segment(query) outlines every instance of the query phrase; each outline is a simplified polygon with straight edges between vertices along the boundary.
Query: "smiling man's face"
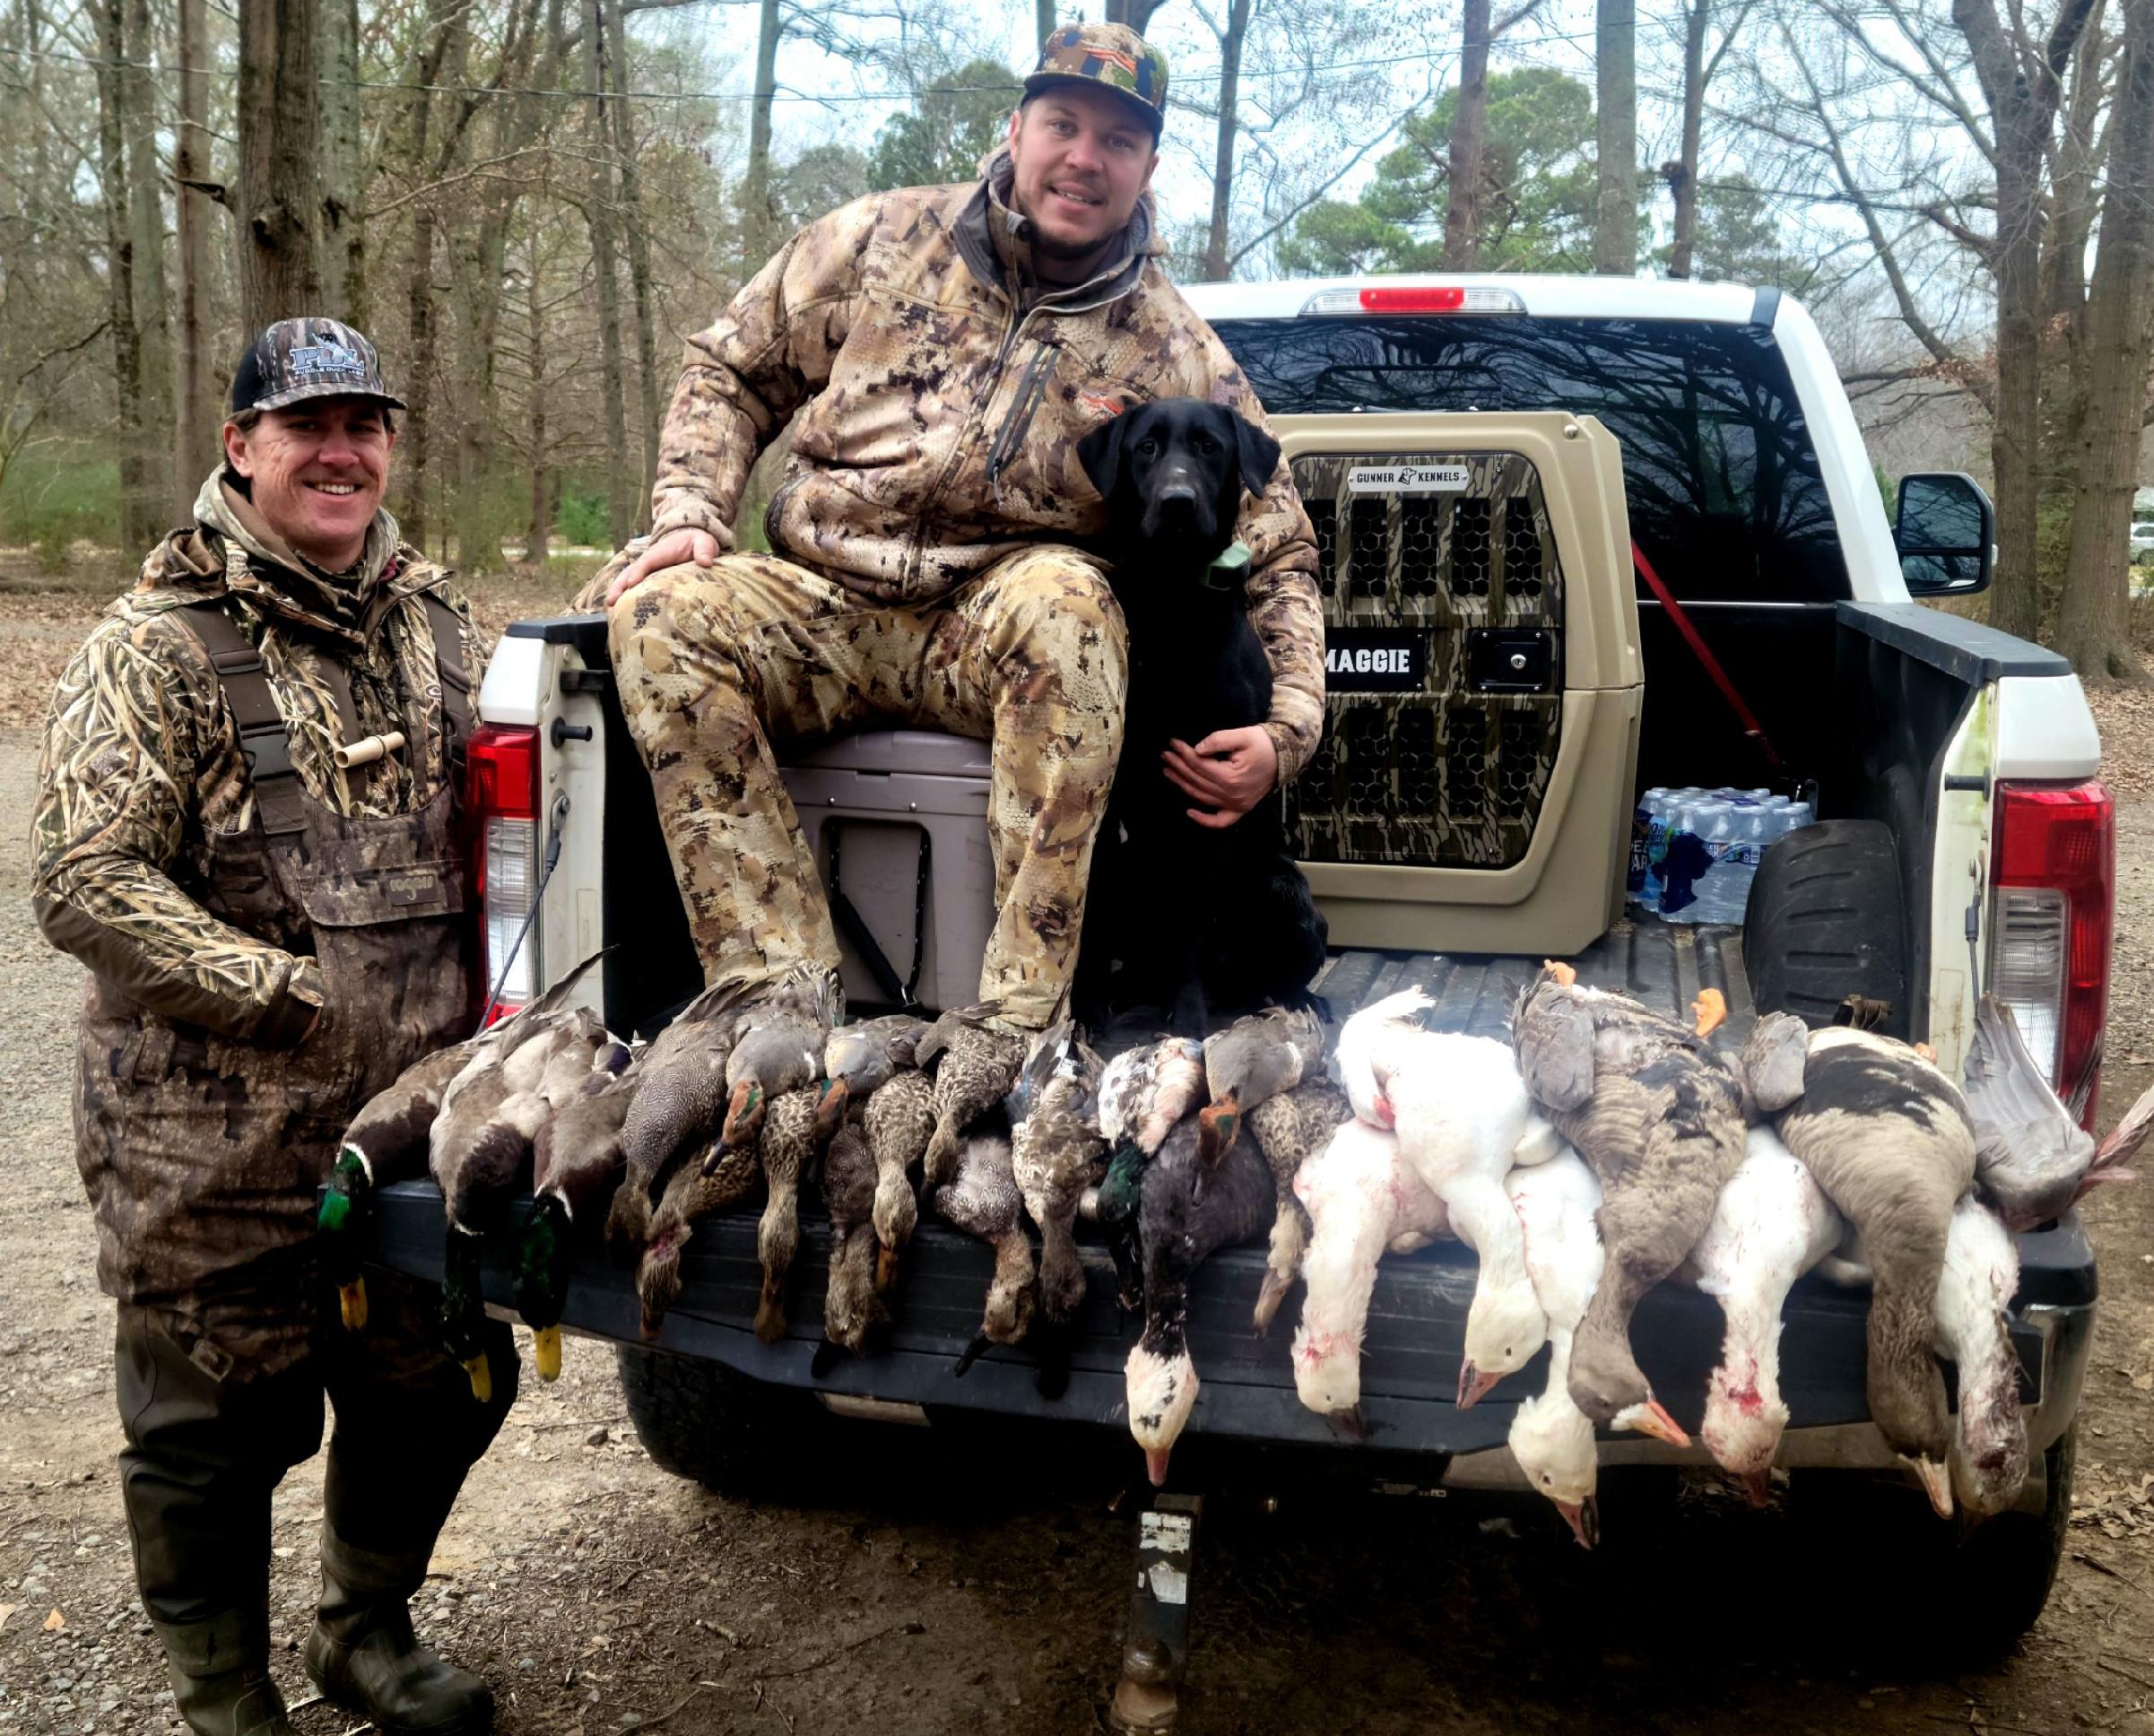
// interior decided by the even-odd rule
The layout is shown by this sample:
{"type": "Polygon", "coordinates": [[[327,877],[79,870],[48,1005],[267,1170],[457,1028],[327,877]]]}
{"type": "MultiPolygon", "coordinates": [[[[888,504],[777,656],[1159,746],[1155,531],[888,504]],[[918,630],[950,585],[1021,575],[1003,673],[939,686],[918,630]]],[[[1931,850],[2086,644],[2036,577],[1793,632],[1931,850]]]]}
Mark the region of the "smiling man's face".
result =
{"type": "Polygon", "coordinates": [[[249,481],[251,502],[266,524],[297,552],[327,572],[341,572],[356,563],[364,552],[366,534],[386,495],[395,437],[382,404],[363,395],[316,398],[265,412],[247,430],[228,422],[224,430],[227,459],[234,471],[249,481]]]}
{"type": "Polygon", "coordinates": [[[1090,264],[1127,225],[1159,161],[1153,135],[1133,103],[1101,90],[1073,83],[1048,86],[1012,116],[1009,138],[1014,169],[1012,197],[1017,209],[1033,221],[1036,252],[1043,258],[1068,264],[1090,264]]]}

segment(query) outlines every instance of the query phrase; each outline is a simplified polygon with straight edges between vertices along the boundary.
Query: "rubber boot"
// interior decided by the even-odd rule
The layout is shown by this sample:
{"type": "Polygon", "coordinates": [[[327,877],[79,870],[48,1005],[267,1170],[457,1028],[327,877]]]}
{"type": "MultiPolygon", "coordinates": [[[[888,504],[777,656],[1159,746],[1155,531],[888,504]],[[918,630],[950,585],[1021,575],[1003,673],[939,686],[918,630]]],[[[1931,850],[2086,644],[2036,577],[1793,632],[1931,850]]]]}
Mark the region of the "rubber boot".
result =
{"type": "Polygon", "coordinates": [[[492,1727],[493,1698],[491,1688],[477,1676],[456,1668],[415,1641],[406,1597],[423,1579],[426,1562],[396,1563],[340,1548],[333,1538],[324,1539],[323,1594],[316,1623],[305,1641],[303,1657],[308,1676],[326,1698],[371,1721],[382,1736],[486,1736],[492,1727]]]}
{"type": "Polygon", "coordinates": [[[294,1736],[282,1699],[269,1672],[266,1625],[265,1620],[228,1614],[188,1624],[152,1623],[165,1653],[178,1710],[195,1736],[294,1736]]]}

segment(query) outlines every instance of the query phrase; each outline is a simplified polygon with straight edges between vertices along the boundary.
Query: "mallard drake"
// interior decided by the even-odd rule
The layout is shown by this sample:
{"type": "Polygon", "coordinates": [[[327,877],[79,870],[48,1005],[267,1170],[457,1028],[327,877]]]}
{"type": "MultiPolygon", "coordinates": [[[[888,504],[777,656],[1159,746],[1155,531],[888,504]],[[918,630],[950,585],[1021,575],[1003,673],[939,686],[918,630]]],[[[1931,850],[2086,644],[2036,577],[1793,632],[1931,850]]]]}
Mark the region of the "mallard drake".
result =
{"type": "Polygon", "coordinates": [[[619,1181],[622,1165],[620,1138],[634,1089],[622,1076],[631,1057],[625,1046],[615,1043],[594,1060],[594,1072],[543,1120],[534,1141],[533,1207],[518,1237],[514,1298],[518,1314],[534,1333],[534,1367],[543,1381],[558,1379],[561,1358],[560,1322],[567,1299],[572,1237],[577,1223],[595,1224],[619,1181]]]}
{"type": "Polygon", "coordinates": [[[1675,1445],[1689,1445],[1689,1437],[1657,1402],[1629,1345],[1629,1324],[1641,1297],[1676,1269],[1709,1225],[1721,1189],[1743,1159],[1745,1130],[1742,1077],[1696,1032],[1620,994],[1580,985],[1569,966],[1550,965],[1523,990],[1514,1017],[1513,1037],[1526,1089],[1554,1126],[1592,1167],[1604,1192],[1598,1220],[1607,1260],[1603,1274],[1574,1340],[1568,1389],[1581,1410],[1596,1425],[1637,1429],[1675,1445]]]}
{"type": "Polygon", "coordinates": [[[1010,1093],[1029,1053],[1026,1037],[991,1028],[982,1021],[999,1014],[1001,1003],[993,1001],[942,1012],[916,1046],[916,1065],[934,1071],[937,1123],[924,1157],[924,1178],[930,1186],[949,1180],[960,1135],[1010,1093]]]}
{"type": "Polygon", "coordinates": [[[1524,1228],[1526,1266],[1549,1321],[1550,1367],[1544,1390],[1520,1402],[1508,1433],[1508,1445],[1528,1482],[1557,1507],[1582,1548],[1592,1549],[1597,1541],[1597,1454],[1594,1426],[1572,1400],[1568,1389],[1568,1367],[1575,1334],[1603,1273],[1604,1252],[1594,1220],[1602,1200],[1599,1183],[1581,1159],[1567,1148],[1548,1161],[1511,1170],[1505,1188],[1524,1228]]]}
{"type": "Polygon", "coordinates": [[[1950,1516],[1953,1498],[1947,1463],[1952,1436],[1942,1377],[1933,1349],[1938,1335],[1938,1286],[1955,1206],[1975,1181],[1975,1135],[1963,1098],[1950,1080],[1907,1045],[1868,1031],[1834,1027],[1810,1035],[1802,1096],[1778,1116],[1779,1135],[1860,1235],[1874,1278],[1868,1324],[1867,1388],[1872,1416],[1891,1448],[1909,1463],[1941,1516],[1950,1516]]]}
{"type": "MultiPolygon", "coordinates": [[[[1298,1209],[1307,1212],[1312,1227],[1301,1265],[1307,1284],[1290,1357],[1298,1395],[1308,1409],[1358,1427],[1360,1353],[1371,1296],[1382,1253],[1450,1233],[1445,1203],[1403,1156],[1396,1135],[1351,1115],[1339,1123],[1299,1167],[1293,1183],[1298,1209]]],[[[1258,1115],[1251,1115],[1246,1131],[1255,1135],[1258,1115]]]]}
{"type": "Polygon", "coordinates": [[[1116,1268],[1118,1305],[1130,1311],[1141,1306],[1142,1276],[1137,1236],[1137,1212],[1143,1169],[1174,1125],[1204,1099],[1203,1047],[1193,1038],[1163,1037],[1122,1052],[1105,1065],[1099,1090],[1099,1126],[1110,1149],[1107,1171],[1093,1199],[1090,1214],[1099,1223],[1116,1268]]]}
{"type": "Polygon", "coordinates": [[[1066,1377],[1066,1345],[1061,1338],[1083,1297],[1085,1281],[1073,1236],[1074,1220],[1084,1189],[1097,1178],[1107,1149],[1098,1127],[1098,1088],[1104,1066],[1066,1019],[1041,1034],[1034,1043],[1023,1068],[1029,1114],[1012,1131],[1012,1168],[1029,1215],[1040,1231],[1040,1320],[1055,1335],[1043,1348],[1042,1387],[1051,1396],[1057,1395],[1066,1377]]]}
{"type": "Polygon", "coordinates": [[[1144,1453],[1149,1478],[1156,1487],[1165,1483],[1171,1450],[1194,1409],[1200,1384],[1186,1343],[1186,1286],[1198,1266],[1217,1249],[1246,1241],[1266,1228],[1272,1207],[1272,1175],[1261,1153],[1246,1133],[1237,1138],[1216,1167],[1207,1167],[1199,1155],[1201,1130],[1194,1116],[1173,1128],[1145,1172],[1138,1212],[1143,1275],[1144,1328],[1125,1365],[1125,1393],[1130,1430],[1144,1453]]]}
{"type": "Polygon", "coordinates": [[[1700,1440],[1720,1467],[1741,1482],[1753,1502],[1762,1506],[1769,1498],[1769,1473],[1790,1415],[1778,1386],[1778,1354],[1785,1300],[1796,1280],[1833,1252],[1846,1226],[1807,1168],[1785,1146],[1768,1124],[1748,1129],[1745,1159],[1720,1192],[1712,1219],[1686,1265],[1698,1289],[1718,1300],[1726,1323],[1721,1360],[1708,1378],[1700,1440]]]}
{"type": "Polygon", "coordinates": [[[633,1091],[622,1128],[623,1176],[609,1211],[605,1237],[617,1262],[635,1265],[650,1236],[653,1209],[676,1163],[691,1152],[706,1150],[720,1129],[726,1109],[725,1072],[736,1030],[754,985],[737,976],[720,980],[690,1001],[637,1055],[627,1075],[633,1091]]]}
{"type": "Polygon", "coordinates": [[[1348,1020],[1340,1036],[1337,1067],[1357,1116],[1397,1133],[1403,1155],[1445,1202],[1454,1233],[1475,1249],[1481,1267],[1469,1312],[1456,1400],[1461,1409],[1473,1404],[1504,1376],[1524,1367],[1546,1339],[1546,1319],[1525,1269],[1521,1228],[1502,1186],[1532,1122],[1531,1104],[1510,1046],[1493,1038],[1422,1029],[1413,1019],[1435,1003],[1417,988],[1374,1003],[1348,1020]]]}
{"type": "Polygon", "coordinates": [[[1296,1191],[1296,1177],[1305,1160],[1322,1148],[1343,1122],[1355,1118],[1347,1095],[1326,1079],[1316,1076],[1264,1099],[1239,1115],[1264,1155],[1274,1179],[1275,1209],[1265,1276],[1254,1312],[1253,1325],[1258,1335],[1266,1333],[1284,1297],[1301,1272],[1311,1221],[1296,1191]]]}
{"type": "Polygon", "coordinates": [[[833,1350],[863,1355],[871,1335],[888,1317],[875,1284],[876,1238],[871,1217],[876,1193],[876,1166],[862,1128],[862,1113],[857,1110],[835,1130],[822,1162],[822,1192],[831,1233],[824,1313],[824,1346],[819,1348],[814,1367],[818,1374],[827,1371],[833,1350]]]}
{"type": "Polygon", "coordinates": [[[981,1330],[959,1361],[955,1372],[960,1377],[990,1345],[1013,1346],[1029,1333],[1036,1305],[1035,1271],[1031,1245],[1023,1229],[1023,1200],[1015,1179],[1011,1140],[1001,1133],[976,1132],[961,1140],[953,1179],[930,1189],[925,1197],[931,1210],[961,1231],[988,1243],[994,1252],[994,1269],[987,1294],[981,1330]]]}
{"type": "Polygon", "coordinates": [[[1238,1133],[1240,1118],[1265,1101],[1296,1087],[1320,1069],[1325,1046],[1323,1022],[1313,1009],[1276,1007],[1241,1018],[1203,1041],[1203,1060],[1209,1100],[1202,1119],[1202,1155],[1206,1165],[1215,1164],[1238,1133]]]}
{"type": "Polygon", "coordinates": [[[468,1065],[501,1054],[574,1014],[568,1003],[589,968],[606,954],[603,950],[580,962],[529,1005],[474,1036],[419,1059],[361,1108],[344,1133],[317,1218],[329,1273],[338,1288],[343,1324],[352,1331],[364,1328],[367,1314],[366,1294],[354,1246],[358,1229],[369,1215],[374,1189],[427,1171],[430,1133],[450,1084],[468,1065]]]}
{"type": "Polygon", "coordinates": [[[910,1066],[899,1068],[866,1100],[862,1130],[877,1175],[871,1215],[875,1238],[874,1278],[878,1293],[887,1293],[895,1281],[898,1260],[917,1226],[917,1200],[909,1174],[922,1160],[936,1122],[934,1081],[910,1066]]]}

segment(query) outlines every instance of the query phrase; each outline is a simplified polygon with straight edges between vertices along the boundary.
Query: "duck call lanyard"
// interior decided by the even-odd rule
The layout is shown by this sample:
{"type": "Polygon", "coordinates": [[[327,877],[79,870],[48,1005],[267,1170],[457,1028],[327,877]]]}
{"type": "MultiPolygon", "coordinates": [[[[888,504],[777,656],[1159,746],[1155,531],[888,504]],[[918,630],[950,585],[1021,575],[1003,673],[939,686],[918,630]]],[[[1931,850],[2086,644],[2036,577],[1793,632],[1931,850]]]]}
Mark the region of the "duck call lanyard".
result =
{"type": "Polygon", "coordinates": [[[1759,723],[1691,621],[1634,538],[1630,546],[1636,569],[1714,684],[1738,717],[1747,735],[1776,770],[1783,763],[1759,723]]]}

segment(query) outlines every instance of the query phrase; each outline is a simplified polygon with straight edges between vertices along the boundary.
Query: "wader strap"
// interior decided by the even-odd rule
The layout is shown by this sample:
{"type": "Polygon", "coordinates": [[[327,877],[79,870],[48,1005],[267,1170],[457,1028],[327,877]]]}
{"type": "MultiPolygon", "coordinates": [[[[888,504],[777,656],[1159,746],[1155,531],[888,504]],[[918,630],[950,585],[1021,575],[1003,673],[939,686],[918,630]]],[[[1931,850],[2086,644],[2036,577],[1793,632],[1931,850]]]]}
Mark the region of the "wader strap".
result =
{"type": "Polygon", "coordinates": [[[305,827],[304,796],[292,763],[284,718],[278,710],[258,651],[243,638],[221,598],[186,605],[185,618],[204,645],[238,729],[239,742],[264,832],[274,836],[300,831],[305,827]]]}
{"type": "Polygon", "coordinates": [[[463,661],[463,625],[456,612],[437,595],[430,592],[421,595],[433,639],[436,665],[440,680],[445,748],[445,774],[453,788],[460,790],[473,721],[471,676],[463,661]]]}

